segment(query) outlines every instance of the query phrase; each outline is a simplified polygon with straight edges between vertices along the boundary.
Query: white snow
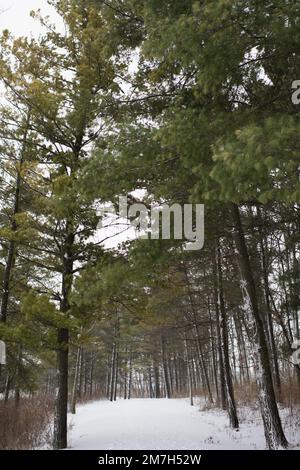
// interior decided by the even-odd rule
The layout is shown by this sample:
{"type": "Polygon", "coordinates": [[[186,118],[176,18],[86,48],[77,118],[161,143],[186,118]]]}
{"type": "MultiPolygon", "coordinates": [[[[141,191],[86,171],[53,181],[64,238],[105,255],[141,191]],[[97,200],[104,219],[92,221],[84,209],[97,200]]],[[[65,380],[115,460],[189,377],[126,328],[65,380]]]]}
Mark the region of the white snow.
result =
{"type": "MultiPolygon", "coordinates": [[[[106,401],[95,402],[78,407],[76,415],[69,415],[70,435],[70,448],[76,450],[170,450],[175,449],[184,450],[259,449],[265,449],[264,433],[260,417],[256,414],[251,417],[248,411],[243,418],[240,431],[234,431],[229,428],[227,414],[219,410],[201,411],[199,406],[191,407],[187,399],[132,399],[127,401],[121,400],[113,403],[106,401]]],[[[296,432],[290,429],[289,438],[296,432]]]]}

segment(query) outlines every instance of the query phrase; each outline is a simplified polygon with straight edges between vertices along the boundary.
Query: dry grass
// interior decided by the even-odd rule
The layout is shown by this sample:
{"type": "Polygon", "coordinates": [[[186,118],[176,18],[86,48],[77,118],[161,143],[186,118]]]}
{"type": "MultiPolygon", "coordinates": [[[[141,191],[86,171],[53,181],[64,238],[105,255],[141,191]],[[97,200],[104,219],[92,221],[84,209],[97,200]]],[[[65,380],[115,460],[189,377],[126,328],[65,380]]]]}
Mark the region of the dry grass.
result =
{"type": "Polygon", "coordinates": [[[258,392],[256,382],[252,381],[254,382],[246,382],[242,384],[235,384],[234,387],[234,392],[236,401],[238,406],[246,406],[254,408],[257,406],[258,396],[258,392]]]}
{"type": "Polygon", "coordinates": [[[83,404],[95,401],[106,400],[106,397],[104,393],[100,391],[93,391],[95,392],[91,393],[82,394],[81,397],[77,397],[77,405],[82,404],[83,404]]]}
{"type": "Polygon", "coordinates": [[[37,396],[32,398],[22,398],[19,407],[16,409],[13,401],[9,401],[6,405],[2,400],[0,403],[0,450],[30,450],[38,448],[50,443],[52,439],[53,400],[44,396],[37,396]]]}
{"type": "MultiPolygon", "coordinates": [[[[296,379],[292,379],[286,380],[283,379],[281,383],[281,392],[280,397],[277,393],[277,401],[282,407],[289,408],[300,404],[300,388],[298,383],[296,379]]],[[[253,404],[257,402],[257,386],[255,382],[252,382],[243,384],[235,385],[234,389],[235,391],[235,396],[236,400],[239,405],[251,406],[253,404]]]]}
{"type": "MultiPolygon", "coordinates": [[[[236,403],[238,407],[248,407],[254,410],[259,408],[257,386],[255,380],[250,382],[246,382],[242,384],[234,384],[234,392],[236,403]]],[[[296,379],[291,379],[286,380],[283,379],[281,385],[281,396],[277,396],[277,401],[281,408],[286,408],[291,410],[294,408],[298,411],[300,402],[300,388],[296,379]]],[[[203,409],[207,410],[218,407],[214,396],[215,401],[214,405],[210,403],[205,396],[203,391],[198,391],[198,396],[202,397],[206,401],[203,405],[203,409]]]]}
{"type": "Polygon", "coordinates": [[[300,388],[298,383],[296,379],[291,379],[293,380],[287,380],[283,382],[282,383],[282,388],[281,401],[282,405],[288,408],[292,408],[296,404],[300,405],[300,388]]]}

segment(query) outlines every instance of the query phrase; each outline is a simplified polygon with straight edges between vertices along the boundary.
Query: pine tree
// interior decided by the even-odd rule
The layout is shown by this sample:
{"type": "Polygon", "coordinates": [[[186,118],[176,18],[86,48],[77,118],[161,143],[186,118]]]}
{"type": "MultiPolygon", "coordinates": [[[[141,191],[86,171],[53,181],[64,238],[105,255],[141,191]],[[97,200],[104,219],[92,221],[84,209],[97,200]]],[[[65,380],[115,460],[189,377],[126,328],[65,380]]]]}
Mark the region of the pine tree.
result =
{"type": "Polygon", "coordinates": [[[112,39],[105,17],[93,7],[93,2],[78,2],[68,1],[54,3],[65,24],[66,32],[62,35],[45,23],[46,34],[38,40],[19,39],[12,42],[9,37],[4,37],[3,41],[7,56],[3,58],[3,80],[23,105],[27,104],[31,111],[32,127],[37,134],[36,146],[42,148],[40,162],[40,195],[35,204],[34,226],[40,232],[39,250],[34,250],[30,262],[40,268],[48,277],[50,283],[55,283],[58,276],[60,286],[58,290],[49,288],[49,299],[55,302],[61,314],[61,321],[57,323],[57,352],[58,390],[56,410],[54,448],[65,448],[67,444],[68,361],[69,339],[70,298],[75,274],[92,257],[97,256],[97,247],[87,242],[96,229],[98,219],[91,203],[85,202],[79,191],[78,178],[86,162],[87,151],[105,128],[105,122],[114,111],[114,101],[119,92],[117,80],[125,66],[120,57],[118,41],[112,39]]]}

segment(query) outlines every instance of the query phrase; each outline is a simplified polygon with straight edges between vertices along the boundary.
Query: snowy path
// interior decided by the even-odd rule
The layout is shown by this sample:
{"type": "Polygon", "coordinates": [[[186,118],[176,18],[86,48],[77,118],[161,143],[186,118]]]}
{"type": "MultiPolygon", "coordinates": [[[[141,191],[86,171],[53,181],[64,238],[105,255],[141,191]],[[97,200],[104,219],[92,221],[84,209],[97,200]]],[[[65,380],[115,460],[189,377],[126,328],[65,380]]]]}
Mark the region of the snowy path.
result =
{"type": "Polygon", "coordinates": [[[191,450],[220,449],[264,449],[264,439],[263,430],[260,422],[243,423],[239,432],[229,430],[227,416],[218,410],[206,411],[200,411],[198,406],[190,407],[187,399],[175,399],[171,400],[161,399],[154,400],[148,399],[133,399],[128,401],[121,400],[114,403],[104,401],[96,402],[79,407],[75,416],[69,416],[69,422],[72,429],[70,433],[70,447],[75,450],[84,449],[105,450],[162,449],[166,450],[179,449],[191,450]]]}

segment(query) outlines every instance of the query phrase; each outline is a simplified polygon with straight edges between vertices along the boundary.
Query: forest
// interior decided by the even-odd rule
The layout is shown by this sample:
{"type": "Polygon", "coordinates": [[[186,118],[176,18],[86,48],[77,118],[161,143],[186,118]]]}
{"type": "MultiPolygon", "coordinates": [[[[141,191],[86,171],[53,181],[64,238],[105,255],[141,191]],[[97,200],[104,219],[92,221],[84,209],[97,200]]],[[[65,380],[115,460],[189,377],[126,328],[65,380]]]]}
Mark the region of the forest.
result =
{"type": "Polygon", "coordinates": [[[15,37],[8,29],[0,32],[0,337],[6,348],[6,359],[0,367],[0,449],[36,449],[48,443],[55,450],[69,447],[69,419],[83,403],[100,400],[114,402],[137,399],[186,399],[195,408],[200,397],[206,408],[224,412],[230,429],[240,429],[240,408],[256,407],[264,435],[264,445],[268,450],[290,447],[281,410],[289,409],[300,423],[300,101],[300,6],[297,0],[48,0],[64,26],[60,28],[40,11],[30,13],[45,31],[37,37],[15,37]],[[122,237],[137,217],[137,210],[126,222],[120,215],[102,218],[103,207],[116,206],[120,196],[125,197],[129,208],[135,205],[204,205],[204,247],[198,250],[186,250],[186,238],[176,238],[172,216],[169,239],[141,237],[138,225],[133,236],[122,237]]]}

